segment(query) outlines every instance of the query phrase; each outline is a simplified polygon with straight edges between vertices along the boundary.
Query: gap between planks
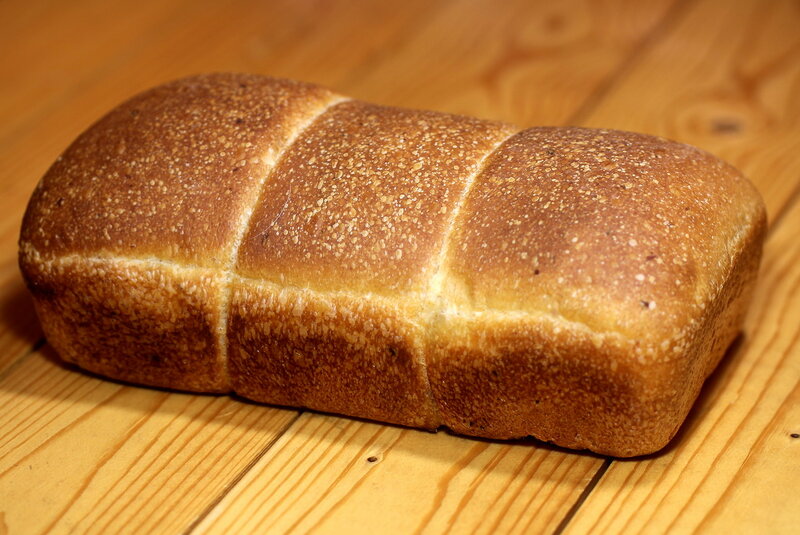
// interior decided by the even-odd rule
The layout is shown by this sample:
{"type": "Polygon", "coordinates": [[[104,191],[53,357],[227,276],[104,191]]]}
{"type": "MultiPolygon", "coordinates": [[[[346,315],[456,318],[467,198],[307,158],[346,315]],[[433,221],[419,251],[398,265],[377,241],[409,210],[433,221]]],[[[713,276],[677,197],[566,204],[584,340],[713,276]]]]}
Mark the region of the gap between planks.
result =
{"type": "Polygon", "coordinates": [[[286,425],[277,433],[273,437],[225,486],[219,494],[213,498],[201,512],[182,533],[188,535],[194,531],[197,527],[219,504],[224,498],[242,479],[264,456],[299,419],[306,410],[300,409],[293,418],[288,421],[286,425]]]}
{"type": "Polygon", "coordinates": [[[651,31],[640,39],[638,44],[619,65],[604,81],[600,83],[596,90],[589,94],[585,100],[575,112],[571,114],[566,122],[567,125],[578,125],[584,122],[591,113],[611,91],[617,81],[625,76],[647,52],[674,27],[678,24],[680,20],[689,10],[692,0],[675,0],[659,22],[651,31]]]}
{"type": "Polygon", "coordinates": [[[613,461],[611,457],[606,457],[600,466],[574,503],[567,512],[554,531],[552,535],[561,535],[565,530],[580,508],[590,495],[610,466],[613,461]]]}

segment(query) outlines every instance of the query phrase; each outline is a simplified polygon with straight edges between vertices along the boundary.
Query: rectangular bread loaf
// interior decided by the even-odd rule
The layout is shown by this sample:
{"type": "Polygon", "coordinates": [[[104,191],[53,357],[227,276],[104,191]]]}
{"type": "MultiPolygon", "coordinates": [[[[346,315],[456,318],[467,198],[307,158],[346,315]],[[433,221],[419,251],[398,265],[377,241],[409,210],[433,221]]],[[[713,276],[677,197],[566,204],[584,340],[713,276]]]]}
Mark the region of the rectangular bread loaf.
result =
{"type": "Polygon", "coordinates": [[[728,164],[694,147],[629,132],[573,128],[516,128],[506,124],[438,113],[379,106],[348,99],[315,85],[251,75],[217,74],[187,78],[152,89],[119,106],[82,134],[51,167],[32,195],[20,234],[20,265],[48,340],[64,360],[105,376],[134,383],[201,392],[232,392],[260,402],[319,410],[428,429],[444,426],[460,434],[501,439],[531,436],[563,446],[618,456],[640,455],[659,450],[674,436],[708,376],[740,329],[758,269],[766,223],[762,199],[746,179],[728,164]]]}

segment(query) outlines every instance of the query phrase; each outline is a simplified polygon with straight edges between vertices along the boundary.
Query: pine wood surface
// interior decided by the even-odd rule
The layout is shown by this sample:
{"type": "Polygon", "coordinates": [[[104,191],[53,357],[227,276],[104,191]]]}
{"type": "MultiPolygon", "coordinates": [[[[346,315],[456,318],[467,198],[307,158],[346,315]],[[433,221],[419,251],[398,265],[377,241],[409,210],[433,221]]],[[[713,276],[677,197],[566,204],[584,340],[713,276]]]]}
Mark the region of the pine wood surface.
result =
{"type": "Polygon", "coordinates": [[[800,523],[800,501],[794,491],[800,470],[800,414],[800,32],[800,5],[793,1],[717,0],[498,2],[487,0],[426,2],[308,1],[82,1],[68,2],[0,2],[0,188],[0,473],[0,533],[89,532],[165,533],[304,532],[335,533],[554,533],[623,532],[794,533],[800,523]],[[44,340],[16,267],[16,239],[24,206],[37,180],[64,147],[102,113],[140,89],[189,73],[217,70],[260,72],[316,82],[373,102],[469,114],[521,124],[577,124],[639,130],[695,144],[734,163],[756,183],[768,206],[771,227],[757,291],[744,334],[709,381],[679,437],[660,455],[622,461],[558,449],[533,441],[484,441],[284,408],[261,406],[225,396],[201,396],[123,385],[63,366],[44,340]]]}

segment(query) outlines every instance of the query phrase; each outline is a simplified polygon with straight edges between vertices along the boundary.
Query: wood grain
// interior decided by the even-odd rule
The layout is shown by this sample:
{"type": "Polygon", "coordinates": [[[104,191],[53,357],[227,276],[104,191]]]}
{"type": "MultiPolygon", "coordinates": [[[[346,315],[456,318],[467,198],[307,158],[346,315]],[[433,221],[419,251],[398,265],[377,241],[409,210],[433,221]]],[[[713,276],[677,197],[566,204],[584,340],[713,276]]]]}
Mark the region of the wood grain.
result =
{"type": "Polygon", "coordinates": [[[53,352],[48,349],[30,355],[0,382],[0,405],[15,409],[0,420],[0,506],[9,533],[64,532],[105,533],[122,531],[144,533],[181,531],[206,508],[295,417],[297,412],[242,403],[225,396],[200,396],[126,386],[67,369],[55,361],[53,352]]]}
{"type": "Polygon", "coordinates": [[[630,0],[605,0],[594,2],[569,0],[560,2],[509,1],[499,6],[492,1],[459,2],[448,5],[415,31],[413,38],[405,40],[346,86],[354,95],[377,102],[466,114],[505,121],[521,125],[556,125],[568,122],[589,97],[611,79],[644,39],[654,31],[679,3],[673,0],[642,2],[630,0]]]}
{"type": "MultiPolygon", "coordinates": [[[[730,483],[713,506],[698,525],[698,530],[710,532],[733,532],[739,530],[753,533],[768,526],[773,533],[794,533],[798,529],[797,496],[791,491],[800,477],[800,465],[797,461],[800,447],[800,438],[794,435],[800,434],[800,386],[796,382],[792,391],[779,405],[771,419],[761,432],[747,457],[730,483]],[[769,484],[752,485],[751,482],[764,482],[769,484]]],[[[796,344],[788,350],[794,354],[789,358],[790,374],[796,377],[800,376],[798,369],[800,347],[796,344]]]]}
{"type": "Polygon", "coordinates": [[[30,124],[70,93],[78,90],[82,81],[97,75],[100,70],[120,56],[130,52],[161,30],[169,30],[166,24],[189,6],[191,2],[149,2],[121,0],[112,5],[102,0],[89,0],[75,3],[68,9],[61,9],[43,2],[5,2],[0,5],[0,20],[4,21],[4,31],[0,33],[0,46],[6,53],[4,61],[0,62],[0,71],[4,79],[14,82],[0,86],[0,139],[5,141],[19,129],[30,124]],[[114,24],[97,24],[98,20],[113,20],[114,24]]]}
{"type": "Polygon", "coordinates": [[[640,51],[624,74],[580,121],[587,126],[625,129],[659,135],[696,145],[734,164],[756,183],[764,198],[771,218],[780,213],[797,190],[800,173],[800,90],[800,31],[800,4],[789,0],[777,0],[766,4],[755,0],[737,0],[734,10],[726,0],[701,0],[682,12],[674,27],[648,49],[640,51]]]}
{"type": "Polygon", "coordinates": [[[383,530],[399,533],[522,533],[552,531],[560,520],[565,506],[572,504],[602,460],[596,457],[567,453],[531,442],[511,443],[471,440],[442,432],[437,434],[306,412],[199,525],[196,533],[296,532],[341,533],[377,533],[383,530]]]}
{"type": "Polygon", "coordinates": [[[3,141],[66,107],[72,99],[77,99],[86,121],[92,121],[103,111],[134,92],[179,76],[214,70],[238,70],[262,72],[291,77],[305,76],[310,81],[332,84],[369,56],[428,11],[420,1],[404,2],[402,6],[362,1],[293,2],[288,0],[273,2],[246,0],[226,2],[176,0],[165,2],[124,0],[113,4],[94,0],[73,3],[70,9],[7,3],[0,7],[0,13],[10,24],[0,37],[0,46],[12,52],[0,65],[3,75],[16,82],[0,88],[0,137],[3,141]],[[351,39],[353,33],[364,28],[372,31],[360,31],[358,40],[351,39]],[[339,52],[348,45],[347,55],[339,52]],[[368,24],[377,20],[381,25],[368,24]]]}
{"type": "Polygon", "coordinates": [[[507,2],[500,8],[490,0],[392,3],[342,0],[106,2],[83,0],[69,4],[12,1],[0,3],[0,72],[8,82],[0,92],[0,407],[0,533],[97,532],[345,531],[418,533],[570,532],[793,532],[800,520],[792,485],[797,479],[799,376],[800,214],[800,5],[787,0],[773,2],[708,0],[507,2]],[[525,125],[570,122],[651,132],[695,144],[732,161],[754,180],[766,198],[773,224],[761,282],[743,341],[711,379],[678,440],[660,456],[621,462],[550,448],[541,444],[480,441],[324,415],[256,406],[225,397],[189,395],[121,385],[62,367],[47,347],[32,351],[41,334],[16,267],[16,239],[22,211],[35,182],[62,149],[86,126],[122,99],[151,85],[192,72],[241,69],[318,82],[367,100],[503,119],[525,125]]]}

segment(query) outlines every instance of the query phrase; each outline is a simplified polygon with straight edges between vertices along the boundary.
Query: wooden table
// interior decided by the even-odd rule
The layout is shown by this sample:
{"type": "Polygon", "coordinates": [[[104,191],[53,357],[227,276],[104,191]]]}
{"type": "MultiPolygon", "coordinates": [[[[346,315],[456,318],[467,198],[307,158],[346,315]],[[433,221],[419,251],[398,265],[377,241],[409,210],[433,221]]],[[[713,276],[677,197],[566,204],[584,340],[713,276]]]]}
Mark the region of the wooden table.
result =
{"type": "Polygon", "coordinates": [[[399,3],[338,0],[217,2],[209,0],[44,2],[31,0],[0,3],[0,307],[0,534],[53,532],[208,533],[270,532],[415,533],[560,533],[615,532],[800,533],[800,133],[800,3],[788,0],[706,0],[510,2],[407,0],[399,3]],[[309,412],[255,405],[225,396],[193,395],[121,385],[63,366],[43,338],[16,266],[16,238],[26,201],[40,175],[77,134],[122,99],[146,87],[186,74],[218,70],[251,71],[314,81],[373,102],[467,114],[531,125],[577,124],[643,131],[695,144],[731,161],[751,178],[765,197],[771,223],[761,277],[743,337],[710,380],[678,438],[664,452],[644,459],[618,460],[562,450],[535,442],[511,443],[473,440],[309,412]]]}

